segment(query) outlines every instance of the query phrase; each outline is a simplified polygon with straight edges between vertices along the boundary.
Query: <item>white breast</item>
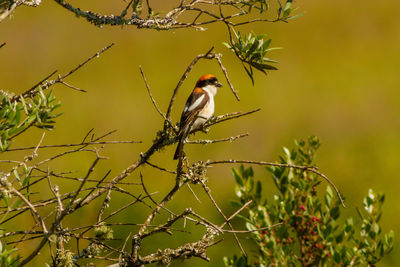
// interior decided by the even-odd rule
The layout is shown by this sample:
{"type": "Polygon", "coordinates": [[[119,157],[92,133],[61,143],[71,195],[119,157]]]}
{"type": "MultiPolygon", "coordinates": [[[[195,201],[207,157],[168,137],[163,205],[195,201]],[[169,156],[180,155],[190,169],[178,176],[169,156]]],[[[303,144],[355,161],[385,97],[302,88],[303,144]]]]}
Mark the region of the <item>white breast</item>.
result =
{"type": "Polygon", "coordinates": [[[209,101],[208,102],[202,110],[203,111],[200,111],[196,120],[193,124],[191,128],[192,130],[200,128],[200,127],[214,115],[214,94],[210,93],[209,90],[205,90],[207,93],[209,97],[209,101]]]}

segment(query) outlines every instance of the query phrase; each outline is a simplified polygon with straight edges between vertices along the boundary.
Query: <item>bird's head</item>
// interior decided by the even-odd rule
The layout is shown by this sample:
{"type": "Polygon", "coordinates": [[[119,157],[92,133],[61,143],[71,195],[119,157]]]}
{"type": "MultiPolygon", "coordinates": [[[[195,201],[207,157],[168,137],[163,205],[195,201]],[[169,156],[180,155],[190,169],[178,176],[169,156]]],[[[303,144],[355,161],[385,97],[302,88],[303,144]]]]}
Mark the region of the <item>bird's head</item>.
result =
{"type": "Polygon", "coordinates": [[[218,87],[222,87],[222,85],[214,75],[210,74],[204,74],[206,75],[202,75],[198,80],[196,84],[196,87],[201,88],[205,90],[209,89],[208,90],[215,95],[218,87]]]}

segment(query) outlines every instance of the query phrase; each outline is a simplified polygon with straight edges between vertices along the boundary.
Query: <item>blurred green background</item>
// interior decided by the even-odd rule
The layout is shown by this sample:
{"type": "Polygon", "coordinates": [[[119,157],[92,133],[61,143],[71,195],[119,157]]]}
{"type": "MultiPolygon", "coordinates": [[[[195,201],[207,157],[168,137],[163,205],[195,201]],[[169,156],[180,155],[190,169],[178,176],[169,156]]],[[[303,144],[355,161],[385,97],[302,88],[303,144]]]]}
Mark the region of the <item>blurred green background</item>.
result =
{"type": "MultiPolygon", "coordinates": [[[[197,78],[203,73],[214,73],[225,84],[216,97],[216,115],[262,107],[261,111],[251,116],[217,125],[207,135],[197,134],[195,138],[221,138],[248,132],[251,136],[234,142],[203,146],[187,144],[186,149],[192,160],[207,159],[250,159],[270,161],[276,160],[282,146],[292,147],[293,140],[312,135],[318,136],[323,144],[318,153],[317,162],[321,170],[333,180],[346,197],[345,215],[355,215],[355,207],[362,207],[362,199],[370,188],[387,193],[382,221],[383,231],[395,230],[397,241],[393,253],[386,257],[381,266],[400,266],[399,232],[400,228],[400,182],[398,178],[400,143],[400,32],[399,1],[328,1],[306,0],[296,3],[306,15],[289,23],[261,23],[239,28],[244,31],[254,30],[256,34],[265,33],[273,40],[272,45],[285,48],[274,52],[269,56],[279,61],[278,70],[267,76],[257,73],[254,88],[235,56],[220,44],[228,38],[224,25],[212,25],[207,31],[181,30],[162,32],[136,29],[132,27],[111,27],[97,28],[63,9],[52,1],[45,1],[37,8],[19,7],[10,19],[0,23],[0,42],[8,42],[0,51],[0,71],[1,89],[17,93],[23,92],[55,69],[64,73],[111,42],[117,43],[113,48],[69,78],[66,82],[88,91],[86,95],[58,85],[54,91],[61,103],[63,115],[58,120],[55,131],[46,133],[44,144],[53,144],[79,142],[91,127],[99,135],[114,129],[119,129],[109,140],[142,140],[143,144],[109,146],[102,153],[111,159],[102,162],[94,177],[99,178],[110,168],[114,175],[136,160],[139,154],[148,148],[162,122],[149,100],[137,65],[142,66],[154,96],[162,109],[166,110],[172,91],[186,67],[197,54],[206,52],[211,46],[224,55],[222,60],[242,101],[237,102],[230,91],[216,62],[204,61],[198,64],[182,87],[172,116],[177,121],[185,101],[197,78]]],[[[233,197],[234,181],[227,166],[218,166],[209,170],[209,184],[218,202],[228,215],[232,212],[229,202],[233,197]]],[[[219,224],[223,221],[199,188],[194,188],[203,201],[198,204],[186,188],[176,197],[170,206],[178,212],[189,204],[199,213],[219,224]]],[[[158,191],[157,200],[174,185],[174,178],[149,167],[140,170],[150,191],[158,191]]],[[[221,266],[222,256],[240,252],[232,238],[227,235],[222,244],[209,249],[210,263],[195,259],[190,264],[221,266]]],[[[90,166],[93,156],[88,153],[54,162],[53,169],[77,171],[77,177],[90,166]]],[[[126,3],[122,2],[72,1],[79,7],[105,13],[119,13],[126,3]]],[[[195,240],[195,236],[179,234],[177,238],[158,236],[151,245],[165,247],[178,245],[187,240],[195,240]]],[[[114,219],[142,223],[146,210],[139,206],[114,219]]],[[[150,160],[168,168],[174,168],[172,157],[174,148],[170,147],[150,160]]],[[[35,145],[40,140],[40,130],[32,130],[18,138],[16,146],[35,145]]],[[[96,219],[96,211],[85,210],[69,221],[76,225],[85,225],[96,219]]],[[[265,180],[267,194],[273,194],[273,184],[263,168],[255,168],[257,176],[265,180]]],[[[115,195],[110,211],[128,202],[123,197],[115,195]]],[[[53,182],[61,185],[62,194],[75,187],[62,180],[53,182]]],[[[116,230],[115,236],[124,239],[131,229],[116,230]]],[[[21,159],[22,153],[8,153],[1,158],[21,159]]],[[[135,173],[126,180],[138,182],[139,174],[135,173]]],[[[56,153],[52,150],[42,150],[40,157],[56,153]]],[[[138,187],[127,188],[133,192],[140,192],[138,187]]],[[[44,256],[31,266],[39,266],[44,256]]],[[[43,255],[49,253],[44,248],[43,255]]]]}

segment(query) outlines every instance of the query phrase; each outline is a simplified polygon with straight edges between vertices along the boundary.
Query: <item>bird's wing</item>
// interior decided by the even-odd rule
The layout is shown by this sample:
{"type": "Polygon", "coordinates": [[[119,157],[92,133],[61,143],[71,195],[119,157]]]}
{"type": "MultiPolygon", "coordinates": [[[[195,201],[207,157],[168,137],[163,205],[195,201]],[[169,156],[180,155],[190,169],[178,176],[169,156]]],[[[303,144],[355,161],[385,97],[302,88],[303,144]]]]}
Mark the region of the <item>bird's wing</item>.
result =
{"type": "Polygon", "coordinates": [[[195,88],[190,96],[187,101],[181,116],[180,125],[180,132],[184,131],[185,128],[190,125],[190,124],[198,113],[202,110],[209,100],[209,96],[208,95],[203,89],[199,88],[195,88]]]}

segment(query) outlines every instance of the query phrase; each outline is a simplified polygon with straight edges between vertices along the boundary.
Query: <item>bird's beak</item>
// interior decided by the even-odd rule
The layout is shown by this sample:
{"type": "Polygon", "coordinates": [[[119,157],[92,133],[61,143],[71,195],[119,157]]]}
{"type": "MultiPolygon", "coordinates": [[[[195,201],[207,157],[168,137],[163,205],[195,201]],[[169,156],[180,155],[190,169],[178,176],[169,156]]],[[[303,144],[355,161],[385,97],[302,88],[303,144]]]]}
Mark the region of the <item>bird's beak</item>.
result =
{"type": "Polygon", "coordinates": [[[220,87],[222,87],[222,84],[219,82],[218,81],[215,85],[215,86],[220,87]]]}

